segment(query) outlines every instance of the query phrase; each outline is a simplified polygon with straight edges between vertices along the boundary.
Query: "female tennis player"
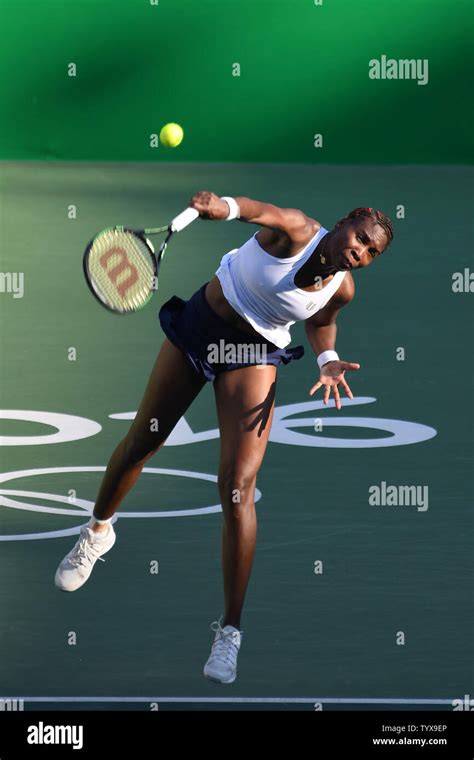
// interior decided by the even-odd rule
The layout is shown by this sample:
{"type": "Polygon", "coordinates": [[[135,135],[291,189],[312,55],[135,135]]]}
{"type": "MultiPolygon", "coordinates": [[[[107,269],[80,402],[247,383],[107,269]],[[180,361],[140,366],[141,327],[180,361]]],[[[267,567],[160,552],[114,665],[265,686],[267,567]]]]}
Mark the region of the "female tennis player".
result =
{"type": "Polygon", "coordinates": [[[341,408],[340,389],[353,398],[344,373],[360,368],[358,363],[341,360],[335,350],[337,312],[354,298],[353,271],[367,268],[387,248],[393,237],[392,223],[384,213],[371,208],[357,208],[339,221],[330,231],[298,209],[282,208],[245,197],[220,197],[205,190],[194,195],[189,203],[204,220],[238,220],[261,226],[238,250],[225,254],[214,277],[185,301],[175,295],[160,308],[160,323],[166,334],[136,416],[126,437],[119,443],[108,464],[90,522],[82,527],[79,540],[57,568],[55,584],[64,591],[75,591],[87,581],[97,560],[115,545],[115,533],[111,521],[122,500],[136,482],[146,462],[158,451],[207,381],[213,381],[220,433],[220,456],[218,486],[223,511],[222,556],[224,595],[224,615],[210,625],[215,634],[210,655],[204,667],[204,676],[221,683],[233,683],[237,673],[237,657],[241,643],[241,613],[252,566],[256,541],[256,516],[254,498],[257,474],[263,460],[272,421],[278,366],[300,358],[304,352],[303,346],[288,348],[291,338],[289,329],[297,320],[304,320],[306,334],[319,366],[319,379],[311,386],[310,395],[324,387],[323,400],[326,405],[332,393],[337,410],[341,408]],[[158,419],[158,432],[151,423],[158,419]]]}

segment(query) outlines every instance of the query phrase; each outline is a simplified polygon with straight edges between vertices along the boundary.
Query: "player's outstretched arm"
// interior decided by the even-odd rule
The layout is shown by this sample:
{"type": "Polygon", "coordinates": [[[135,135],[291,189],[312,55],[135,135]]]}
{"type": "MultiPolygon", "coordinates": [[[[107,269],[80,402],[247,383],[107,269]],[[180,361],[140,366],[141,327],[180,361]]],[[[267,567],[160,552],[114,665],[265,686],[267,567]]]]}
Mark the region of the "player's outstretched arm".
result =
{"type": "MultiPolygon", "coordinates": [[[[239,196],[234,198],[239,207],[240,213],[239,220],[245,222],[278,230],[286,233],[290,238],[310,236],[314,226],[318,223],[309,217],[300,210],[292,208],[283,208],[246,197],[239,196]]],[[[189,205],[198,210],[202,218],[216,220],[226,219],[229,213],[228,203],[212,192],[201,191],[194,194],[189,205]]]]}
{"type": "Polygon", "coordinates": [[[342,408],[338,385],[344,389],[348,398],[353,399],[352,392],[345,378],[345,372],[360,369],[360,364],[339,359],[335,351],[337,331],[336,317],[341,309],[353,300],[355,291],[353,277],[348,273],[337,292],[325,307],[305,321],[305,332],[317,358],[320,369],[320,376],[318,381],[310,388],[309,395],[313,395],[319,388],[324,387],[323,403],[327,404],[332,393],[334,397],[336,409],[342,408]]]}

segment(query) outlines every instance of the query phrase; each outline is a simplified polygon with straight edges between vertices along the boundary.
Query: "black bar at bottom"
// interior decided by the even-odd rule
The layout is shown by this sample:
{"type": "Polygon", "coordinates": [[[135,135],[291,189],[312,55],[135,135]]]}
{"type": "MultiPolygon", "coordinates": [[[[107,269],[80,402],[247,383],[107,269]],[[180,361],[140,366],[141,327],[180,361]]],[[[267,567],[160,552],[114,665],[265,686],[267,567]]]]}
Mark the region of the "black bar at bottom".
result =
{"type": "Polygon", "coordinates": [[[158,711],[52,711],[0,712],[0,760],[22,760],[26,757],[49,758],[99,758],[113,753],[136,760],[158,760],[160,753],[209,752],[223,756],[255,750],[275,751],[288,757],[324,758],[361,756],[403,758],[451,758],[455,760],[472,760],[474,753],[473,711],[353,711],[327,712],[293,711],[283,712],[238,710],[234,711],[158,711]]]}

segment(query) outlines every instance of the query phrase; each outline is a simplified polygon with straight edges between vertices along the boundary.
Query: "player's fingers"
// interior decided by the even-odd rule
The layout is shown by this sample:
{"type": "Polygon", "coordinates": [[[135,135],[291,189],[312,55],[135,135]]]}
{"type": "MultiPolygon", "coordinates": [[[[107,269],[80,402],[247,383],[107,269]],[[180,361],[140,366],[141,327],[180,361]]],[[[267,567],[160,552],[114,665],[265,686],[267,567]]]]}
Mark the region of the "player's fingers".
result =
{"type": "Polygon", "coordinates": [[[313,395],[314,392],[319,389],[322,385],[322,383],[321,382],[317,382],[310,390],[309,395],[313,395]]]}
{"type": "Polygon", "coordinates": [[[192,198],[189,204],[190,207],[195,209],[200,213],[204,212],[207,208],[206,204],[201,201],[201,200],[194,198],[192,198]]]}
{"type": "Polygon", "coordinates": [[[327,385],[326,384],[323,399],[324,404],[327,404],[330,396],[331,386],[327,385]]]}
{"type": "Polygon", "coordinates": [[[335,401],[335,404],[337,409],[341,409],[341,404],[339,391],[337,386],[336,384],[333,388],[333,393],[335,401]]]}
{"type": "Polygon", "coordinates": [[[342,366],[343,370],[355,370],[360,368],[360,364],[352,362],[341,361],[340,364],[342,366]]]}
{"type": "Polygon", "coordinates": [[[213,198],[214,194],[208,191],[197,191],[192,197],[189,205],[197,210],[201,212],[207,211],[210,205],[213,198]]]}
{"type": "Polygon", "coordinates": [[[353,398],[353,395],[351,390],[345,379],[341,379],[341,384],[346,392],[347,396],[351,399],[353,398]]]}

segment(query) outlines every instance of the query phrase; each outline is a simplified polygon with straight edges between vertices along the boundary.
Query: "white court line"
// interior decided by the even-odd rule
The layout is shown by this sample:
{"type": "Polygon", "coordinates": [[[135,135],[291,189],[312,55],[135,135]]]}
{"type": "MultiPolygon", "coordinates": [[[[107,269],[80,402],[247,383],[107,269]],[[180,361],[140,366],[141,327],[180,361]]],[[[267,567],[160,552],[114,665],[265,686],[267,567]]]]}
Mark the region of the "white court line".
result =
{"type": "Polygon", "coordinates": [[[55,697],[47,696],[11,696],[5,697],[0,697],[0,701],[5,700],[23,700],[24,702],[55,703],[80,702],[103,703],[117,703],[121,702],[130,703],[151,702],[174,703],[265,703],[287,704],[294,703],[308,704],[316,702],[330,704],[385,704],[398,705],[402,704],[439,705],[452,705],[453,699],[395,698],[348,698],[326,697],[198,697],[142,696],[129,697],[123,696],[102,696],[59,696],[55,697]]]}

